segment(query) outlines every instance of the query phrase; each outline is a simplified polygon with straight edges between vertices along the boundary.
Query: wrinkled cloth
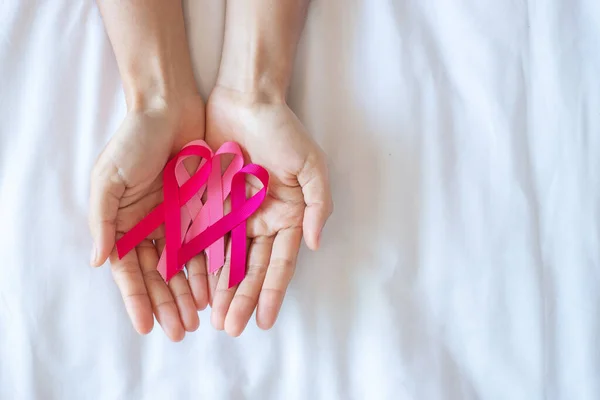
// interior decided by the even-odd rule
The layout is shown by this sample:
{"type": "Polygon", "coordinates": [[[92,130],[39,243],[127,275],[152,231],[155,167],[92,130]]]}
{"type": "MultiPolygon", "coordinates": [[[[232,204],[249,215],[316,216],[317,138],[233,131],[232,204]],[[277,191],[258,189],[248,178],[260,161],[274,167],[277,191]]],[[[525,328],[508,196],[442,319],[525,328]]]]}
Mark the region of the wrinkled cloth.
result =
{"type": "MultiPolygon", "coordinates": [[[[232,339],[210,327],[208,310],[201,312],[201,327],[179,344],[170,343],[157,325],[149,336],[139,337],[131,326],[109,268],[92,269],[88,264],[91,241],[87,226],[89,175],[93,162],[124,116],[125,106],[116,63],[94,1],[0,0],[0,398],[5,399],[401,399],[600,399],[600,4],[597,0],[496,1],[314,0],[299,49],[288,102],[329,156],[335,210],[316,254],[303,249],[276,327],[264,333],[252,321],[240,339],[232,339]]],[[[184,3],[195,71],[201,93],[206,97],[217,74],[224,24],[224,1],[188,1],[184,3]]]]}

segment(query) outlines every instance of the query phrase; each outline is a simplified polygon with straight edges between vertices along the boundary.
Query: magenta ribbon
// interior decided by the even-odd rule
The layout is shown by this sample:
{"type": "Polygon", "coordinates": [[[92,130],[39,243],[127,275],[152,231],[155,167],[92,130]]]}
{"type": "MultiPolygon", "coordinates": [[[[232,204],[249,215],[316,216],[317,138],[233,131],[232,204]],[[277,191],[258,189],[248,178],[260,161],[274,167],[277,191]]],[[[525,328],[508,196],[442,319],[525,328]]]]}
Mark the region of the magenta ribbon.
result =
{"type": "Polygon", "coordinates": [[[232,142],[225,143],[214,154],[204,141],[193,141],[186,145],[165,167],[163,175],[163,187],[164,201],[115,243],[120,260],[164,222],[166,245],[156,268],[167,283],[184,265],[201,252],[206,251],[208,262],[208,271],[215,274],[223,265],[225,260],[224,236],[231,231],[231,252],[229,288],[238,284],[244,279],[247,249],[246,244],[246,221],[260,206],[266,197],[269,177],[267,171],[261,166],[254,164],[244,165],[243,155],[239,146],[232,142]],[[246,175],[256,176],[264,187],[246,200],[246,175]],[[191,177],[183,164],[184,159],[197,155],[203,159],[191,177]],[[232,160],[221,176],[221,155],[233,155],[232,160]],[[224,216],[223,203],[229,196],[231,201],[231,211],[224,216]],[[206,200],[203,204],[202,197],[206,191],[206,200]]]}

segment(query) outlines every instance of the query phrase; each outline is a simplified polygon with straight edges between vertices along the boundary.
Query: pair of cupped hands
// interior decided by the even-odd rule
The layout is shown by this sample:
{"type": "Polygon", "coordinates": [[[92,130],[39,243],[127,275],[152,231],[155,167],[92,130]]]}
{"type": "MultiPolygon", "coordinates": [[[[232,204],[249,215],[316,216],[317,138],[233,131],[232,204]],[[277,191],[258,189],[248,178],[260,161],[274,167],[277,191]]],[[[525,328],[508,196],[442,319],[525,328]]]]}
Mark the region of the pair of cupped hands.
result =
{"type": "MultiPolygon", "coordinates": [[[[195,331],[199,326],[198,310],[211,306],[211,323],[216,328],[236,337],[242,333],[256,309],[256,325],[265,330],[274,325],[293,274],[303,237],[308,247],[314,251],[319,247],[321,232],[332,211],[332,202],[324,153],[307,133],[303,125],[285,102],[247,95],[225,87],[216,86],[206,104],[195,90],[174,100],[153,102],[149,105],[130,109],[120,126],[100,155],[92,171],[89,222],[94,244],[90,261],[93,266],[101,266],[109,259],[113,277],[121,292],[125,306],[135,329],[143,335],[153,330],[154,316],[168,337],[174,341],[182,340],[187,332],[195,331]],[[228,251],[225,265],[216,275],[208,274],[204,254],[198,255],[186,265],[187,275],[182,270],[166,284],[156,269],[159,257],[165,245],[164,225],[121,260],[117,256],[115,241],[134,226],[162,201],[162,171],[168,160],[190,141],[204,139],[214,151],[227,141],[238,142],[245,154],[246,161],[262,165],[270,174],[268,195],[261,207],[247,222],[248,253],[246,277],[239,285],[228,289],[228,251]]],[[[249,192],[260,190],[249,183],[249,192]]]]}

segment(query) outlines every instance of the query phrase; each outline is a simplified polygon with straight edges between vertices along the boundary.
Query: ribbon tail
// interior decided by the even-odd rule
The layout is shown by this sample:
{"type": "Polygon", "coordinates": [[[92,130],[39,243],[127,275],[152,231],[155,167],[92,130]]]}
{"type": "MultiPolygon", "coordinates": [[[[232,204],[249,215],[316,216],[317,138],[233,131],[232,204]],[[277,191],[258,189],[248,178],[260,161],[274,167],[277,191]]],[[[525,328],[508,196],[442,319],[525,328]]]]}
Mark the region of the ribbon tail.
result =
{"type": "Polygon", "coordinates": [[[175,167],[176,159],[172,159],[165,167],[163,179],[163,189],[165,209],[166,269],[164,278],[167,282],[182,268],[178,261],[177,256],[181,243],[181,218],[179,200],[179,187],[177,183],[175,172],[175,167]]]}
{"type": "MultiPolygon", "coordinates": [[[[228,286],[230,288],[239,284],[245,276],[247,252],[246,233],[246,218],[242,222],[231,231],[231,256],[229,280],[228,286]]],[[[232,210],[238,210],[244,205],[245,199],[245,178],[244,174],[236,174],[232,180],[231,195],[231,206],[232,210]]]]}
{"type": "MultiPolygon", "coordinates": [[[[223,207],[223,200],[221,172],[221,163],[219,155],[212,158],[213,163],[211,173],[208,179],[207,190],[207,203],[209,218],[209,225],[212,225],[223,217],[224,212],[223,207]]],[[[218,239],[206,249],[208,270],[209,273],[214,273],[224,265],[225,255],[224,249],[225,245],[224,236],[218,239]]]]}

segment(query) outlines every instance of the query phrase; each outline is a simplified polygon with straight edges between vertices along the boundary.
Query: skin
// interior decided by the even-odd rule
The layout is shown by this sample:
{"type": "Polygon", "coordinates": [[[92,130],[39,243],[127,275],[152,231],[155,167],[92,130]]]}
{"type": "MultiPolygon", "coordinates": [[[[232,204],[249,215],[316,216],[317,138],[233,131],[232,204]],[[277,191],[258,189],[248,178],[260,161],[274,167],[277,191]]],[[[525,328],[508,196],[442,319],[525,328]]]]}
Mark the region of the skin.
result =
{"type": "Polygon", "coordinates": [[[223,268],[218,277],[209,276],[210,301],[212,305],[211,322],[216,329],[223,329],[232,336],[240,336],[256,308],[256,321],[259,328],[270,329],[275,322],[283,301],[284,295],[295,269],[302,236],[310,249],[318,250],[321,231],[333,208],[328,179],[328,173],[324,154],[307,133],[304,127],[286,103],[286,95],[291,77],[296,47],[303,28],[309,1],[293,0],[228,0],[224,46],[217,84],[208,100],[207,111],[206,141],[215,148],[227,140],[238,141],[247,152],[248,159],[267,168],[271,177],[268,197],[263,208],[249,221],[248,236],[250,242],[247,275],[239,287],[227,289],[228,265],[223,268]]]}
{"type": "MultiPolygon", "coordinates": [[[[198,285],[206,288],[206,276],[192,275],[188,281],[182,272],[166,284],[156,270],[159,252],[164,244],[164,233],[160,229],[120,261],[114,248],[115,238],[129,230],[153,208],[162,202],[162,185],[161,172],[168,159],[190,140],[204,138],[205,121],[203,101],[196,91],[186,39],[181,5],[177,2],[167,2],[160,0],[100,0],[98,4],[117,59],[126,97],[128,112],[123,122],[100,155],[92,171],[91,182],[89,224],[94,242],[91,258],[91,265],[100,266],[109,258],[114,279],[122,294],[124,302],[135,329],[142,334],[152,331],[155,316],[169,338],[174,341],[182,340],[186,331],[194,331],[199,325],[197,309],[206,307],[207,298],[193,297],[191,288],[198,285]]],[[[203,261],[200,257],[190,265],[203,261]]],[[[194,293],[203,293],[204,289],[197,289],[194,293]]]]}
{"type": "MultiPolygon", "coordinates": [[[[272,327],[280,310],[287,287],[293,275],[302,237],[309,248],[316,250],[319,246],[321,231],[333,209],[324,154],[286,103],[285,99],[291,75],[296,46],[304,24],[308,2],[293,0],[228,0],[224,47],[218,79],[205,108],[195,88],[187,46],[180,3],[157,0],[129,1],[125,7],[119,0],[102,0],[99,4],[119,65],[128,104],[128,113],[123,123],[100,156],[92,172],[90,226],[95,244],[91,264],[99,267],[110,257],[112,270],[135,329],[143,335],[152,329],[154,315],[169,338],[175,341],[183,339],[185,332],[197,329],[199,323],[196,310],[212,304],[211,324],[233,336],[241,335],[255,309],[257,325],[265,330],[272,327]],[[268,196],[262,207],[248,222],[248,239],[249,247],[246,278],[239,286],[227,289],[229,262],[215,275],[207,276],[204,255],[199,255],[187,265],[188,279],[181,273],[166,284],[155,269],[164,244],[164,236],[161,229],[122,260],[118,260],[114,248],[115,238],[132,227],[161,201],[161,172],[168,159],[190,140],[203,138],[214,148],[229,140],[237,141],[245,150],[246,161],[260,164],[269,170],[271,178],[268,196]]],[[[249,182],[249,191],[259,190],[249,182]]]]}

